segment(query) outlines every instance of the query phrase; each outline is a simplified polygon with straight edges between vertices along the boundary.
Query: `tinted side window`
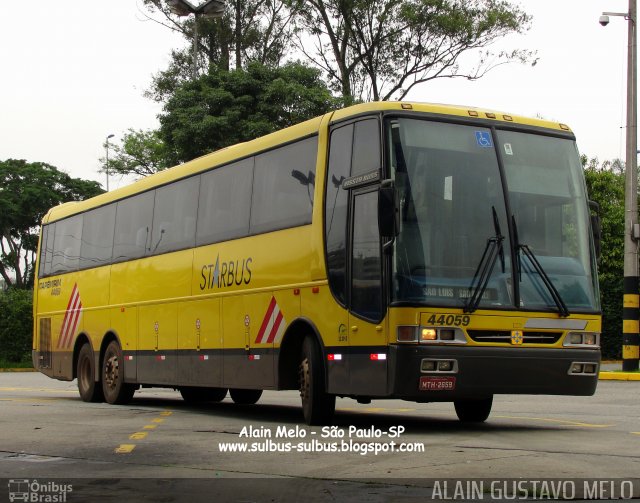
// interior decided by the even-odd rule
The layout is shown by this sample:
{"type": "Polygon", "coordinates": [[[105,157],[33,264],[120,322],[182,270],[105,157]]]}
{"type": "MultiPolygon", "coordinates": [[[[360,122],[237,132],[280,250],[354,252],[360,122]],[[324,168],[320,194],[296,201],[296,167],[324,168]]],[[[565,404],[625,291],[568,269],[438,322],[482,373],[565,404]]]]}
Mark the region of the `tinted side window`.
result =
{"type": "Polygon", "coordinates": [[[256,156],[255,164],[250,229],[251,234],[307,224],[311,222],[314,189],[315,185],[315,169],[317,150],[317,137],[312,137],[256,156]]]}
{"type": "Polygon", "coordinates": [[[154,191],[150,191],[118,202],[117,207],[114,241],[113,260],[115,262],[142,257],[149,249],[151,238],[151,227],[153,215],[154,191]]]}
{"type": "Polygon", "coordinates": [[[368,119],[355,123],[353,154],[351,176],[354,176],[381,169],[380,144],[380,137],[379,124],[377,119],[368,119]]]}
{"type": "Polygon", "coordinates": [[[52,274],[71,271],[78,269],[79,265],[81,243],[82,237],[82,215],[78,215],[56,222],[55,231],[53,256],[51,270],[52,274]]]}
{"type": "Polygon", "coordinates": [[[45,276],[51,274],[52,265],[54,248],[54,240],[56,223],[53,223],[46,226],[48,230],[46,240],[45,242],[43,236],[44,256],[44,268],[43,273],[45,276]]]}
{"type": "Polygon", "coordinates": [[[344,304],[346,300],[346,237],[348,205],[348,191],[342,188],[343,179],[349,178],[351,165],[351,150],[353,131],[353,123],[335,130],[331,134],[328,170],[326,186],[325,224],[328,276],[329,284],[336,298],[344,304]]]}
{"type": "Polygon", "coordinates": [[[45,269],[47,250],[47,238],[49,230],[53,226],[48,225],[42,227],[42,230],[40,240],[40,248],[39,263],[38,276],[41,277],[46,273],[44,271],[45,269]]]}
{"type": "Polygon", "coordinates": [[[197,245],[201,245],[246,236],[249,231],[250,204],[253,174],[253,158],[245,160],[216,169],[202,175],[201,179],[198,214],[197,239],[197,245]]]}
{"type": "Polygon", "coordinates": [[[377,209],[377,190],[355,196],[354,205],[352,260],[351,308],[353,312],[365,318],[376,321],[382,318],[381,277],[381,267],[380,240],[378,228],[377,209]]]}
{"type": "Polygon", "coordinates": [[[157,254],[194,246],[196,229],[197,199],[200,178],[196,176],[170,184],[155,191],[155,204],[153,214],[153,228],[150,246],[150,254],[157,254]]]}
{"type": "Polygon", "coordinates": [[[80,257],[80,268],[96,267],[110,263],[112,255],[114,227],[115,226],[116,204],[112,204],[90,211],[84,214],[84,219],[82,235],[82,243],[80,257]]]}

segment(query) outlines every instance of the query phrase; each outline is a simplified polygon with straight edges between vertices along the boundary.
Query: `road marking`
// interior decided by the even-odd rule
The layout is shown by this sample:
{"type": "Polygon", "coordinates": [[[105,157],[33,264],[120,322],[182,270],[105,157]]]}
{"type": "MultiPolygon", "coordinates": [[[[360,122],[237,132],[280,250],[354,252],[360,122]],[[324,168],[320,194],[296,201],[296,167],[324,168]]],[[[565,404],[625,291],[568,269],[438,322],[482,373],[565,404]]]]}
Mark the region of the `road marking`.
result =
{"type": "Polygon", "coordinates": [[[640,435],[640,432],[629,432],[632,434],[636,435],[640,435]]]}
{"type": "MultiPolygon", "coordinates": [[[[159,412],[159,415],[164,417],[158,417],[151,419],[151,424],[143,425],[143,430],[150,430],[152,431],[156,429],[158,425],[163,423],[166,417],[172,415],[172,411],[167,410],[159,412]]],[[[137,444],[122,444],[113,451],[118,454],[124,454],[132,452],[135,448],[137,444]]],[[[149,431],[139,431],[133,433],[129,435],[129,440],[143,440],[148,437],[149,431]]]]}
{"type": "Polygon", "coordinates": [[[120,446],[115,449],[115,453],[123,454],[124,453],[130,453],[135,449],[136,445],[137,444],[121,444],[120,446]]]}
{"type": "Polygon", "coordinates": [[[612,424],[593,424],[570,420],[559,419],[549,418],[531,417],[523,416],[514,416],[494,415],[493,418],[510,419],[519,419],[537,421],[549,422],[568,425],[573,426],[589,428],[607,428],[615,425],[612,424]]]}

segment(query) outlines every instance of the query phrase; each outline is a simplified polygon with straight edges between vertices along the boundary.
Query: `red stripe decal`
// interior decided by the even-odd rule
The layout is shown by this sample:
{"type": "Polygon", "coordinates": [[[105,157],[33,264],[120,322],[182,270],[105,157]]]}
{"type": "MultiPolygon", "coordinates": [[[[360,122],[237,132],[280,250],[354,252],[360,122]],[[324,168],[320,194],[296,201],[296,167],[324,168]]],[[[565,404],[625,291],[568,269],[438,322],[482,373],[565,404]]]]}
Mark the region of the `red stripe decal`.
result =
{"type": "Polygon", "coordinates": [[[273,343],[274,340],[277,334],[282,322],[283,318],[282,312],[280,311],[279,310],[276,319],[274,323],[271,331],[267,340],[267,343],[273,343]]]}
{"type": "Polygon", "coordinates": [[[267,312],[264,318],[259,331],[257,337],[255,341],[257,343],[261,343],[273,312],[276,306],[276,302],[275,297],[272,296],[267,312]]]}

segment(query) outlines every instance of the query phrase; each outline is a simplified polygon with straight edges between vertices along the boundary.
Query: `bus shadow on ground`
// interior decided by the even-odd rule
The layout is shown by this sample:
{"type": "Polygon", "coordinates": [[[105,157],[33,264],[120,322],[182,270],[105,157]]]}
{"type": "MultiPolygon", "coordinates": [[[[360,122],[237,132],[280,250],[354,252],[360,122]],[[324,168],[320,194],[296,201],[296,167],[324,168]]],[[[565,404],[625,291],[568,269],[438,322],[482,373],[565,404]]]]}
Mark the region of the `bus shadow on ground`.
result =
{"type": "MultiPolygon", "coordinates": [[[[337,406],[335,415],[331,425],[343,429],[353,427],[363,430],[372,428],[386,431],[391,427],[403,426],[406,433],[429,433],[482,431],[487,432],[570,431],[574,429],[570,425],[552,424],[531,424],[530,419],[524,418],[520,420],[514,418],[504,419],[496,418],[492,420],[491,415],[485,423],[465,423],[458,420],[452,406],[451,417],[443,417],[441,412],[435,412],[431,416],[427,410],[423,414],[402,412],[394,413],[391,408],[383,412],[362,410],[341,410],[341,406],[353,405],[346,402],[337,406]]],[[[192,414],[213,415],[223,418],[240,420],[249,424],[271,427],[282,425],[293,426],[297,425],[307,428],[299,405],[284,405],[268,404],[242,405],[232,403],[228,397],[223,402],[194,404],[187,403],[178,398],[174,399],[150,397],[135,397],[129,406],[138,407],[155,407],[170,408],[171,410],[188,412],[192,414]]],[[[357,407],[354,401],[353,407],[357,407]]]]}

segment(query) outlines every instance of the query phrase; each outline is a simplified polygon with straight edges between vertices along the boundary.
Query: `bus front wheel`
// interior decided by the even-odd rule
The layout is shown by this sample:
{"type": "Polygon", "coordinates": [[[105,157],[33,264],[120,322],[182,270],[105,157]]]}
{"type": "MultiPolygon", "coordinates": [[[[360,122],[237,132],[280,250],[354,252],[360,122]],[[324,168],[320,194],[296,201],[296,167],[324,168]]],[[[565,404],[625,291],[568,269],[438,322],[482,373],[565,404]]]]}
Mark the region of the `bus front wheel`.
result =
{"type": "Polygon", "coordinates": [[[230,389],[229,393],[234,403],[242,405],[252,405],[258,402],[264,390],[242,389],[230,389]]]}
{"type": "Polygon", "coordinates": [[[490,397],[481,399],[470,399],[454,401],[455,410],[459,420],[463,422],[476,423],[484,422],[489,416],[491,411],[493,398],[491,395],[490,397]]]}
{"type": "Polygon", "coordinates": [[[111,404],[127,404],[132,398],[136,389],[134,385],[124,382],[123,355],[119,344],[115,340],[110,342],[106,349],[103,360],[102,369],[102,381],[104,397],[107,402],[111,404]]]}
{"type": "Polygon", "coordinates": [[[100,381],[95,382],[95,361],[93,352],[89,343],[85,343],[81,348],[78,357],[76,371],[78,388],[81,399],[86,402],[100,402],[104,401],[104,397],[100,381]]]}
{"type": "Polygon", "coordinates": [[[315,341],[312,337],[307,336],[303,342],[299,372],[300,393],[304,418],[308,425],[323,425],[331,422],[335,409],[335,396],[326,393],[322,359],[320,349],[315,341]]]}

